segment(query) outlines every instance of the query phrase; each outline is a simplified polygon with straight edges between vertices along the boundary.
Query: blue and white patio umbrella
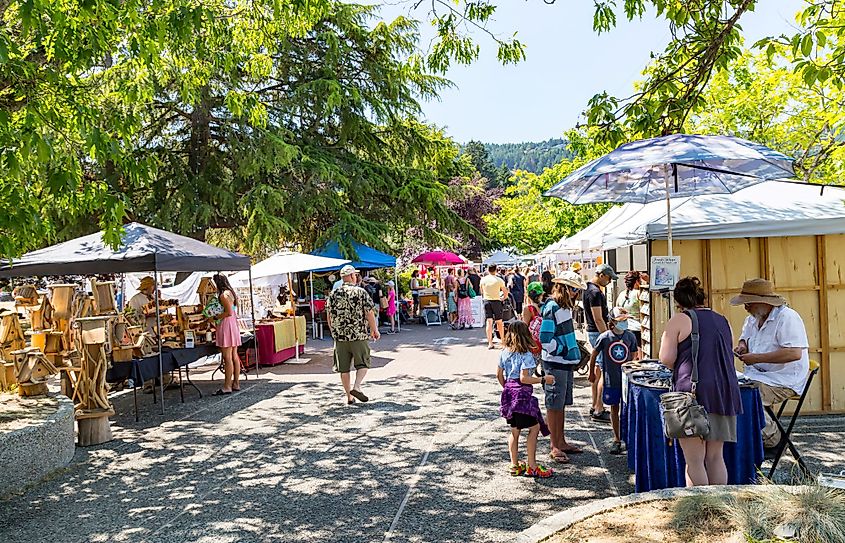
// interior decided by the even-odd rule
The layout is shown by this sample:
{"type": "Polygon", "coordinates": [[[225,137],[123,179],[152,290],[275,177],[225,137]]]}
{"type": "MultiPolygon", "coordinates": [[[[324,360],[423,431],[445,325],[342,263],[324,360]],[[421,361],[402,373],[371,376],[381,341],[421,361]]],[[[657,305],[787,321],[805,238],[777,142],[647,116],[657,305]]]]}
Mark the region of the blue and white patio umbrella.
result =
{"type": "Polygon", "coordinates": [[[665,199],[667,203],[668,241],[669,256],[672,254],[670,199],[676,197],[733,193],[763,181],[794,178],[793,159],[762,145],[736,137],[678,134],[632,142],[621,146],[615,150],[582,166],[545,192],[546,196],[559,197],[573,204],[600,203],[648,203],[665,199]]]}

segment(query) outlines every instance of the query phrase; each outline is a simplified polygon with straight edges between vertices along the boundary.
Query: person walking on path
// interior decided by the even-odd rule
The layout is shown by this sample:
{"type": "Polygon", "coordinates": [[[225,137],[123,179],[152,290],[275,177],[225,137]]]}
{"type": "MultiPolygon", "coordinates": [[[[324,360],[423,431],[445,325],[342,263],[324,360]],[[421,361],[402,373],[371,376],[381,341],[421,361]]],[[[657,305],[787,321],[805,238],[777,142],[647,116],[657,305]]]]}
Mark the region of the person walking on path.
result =
{"type": "Polygon", "coordinates": [[[515,305],[514,309],[516,313],[521,314],[524,301],[525,291],[525,277],[521,272],[520,268],[518,266],[514,268],[514,273],[509,276],[509,280],[508,287],[513,297],[515,305]]]}
{"type": "Polygon", "coordinates": [[[500,338],[504,338],[503,312],[503,299],[508,296],[508,290],[502,278],[497,275],[497,265],[490,265],[488,268],[488,274],[480,280],[480,288],[484,305],[486,324],[486,332],[488,343],[488,349],[494,349],[493,336],[493,330],[494,322],[500,338]]]}
{"type": "Polygon", "coordinates": [[[409,285],[409,289],[411,292],[413,304],[412,318],[413,316],[415,318],[419,316],[419,289],[420,291],[419,270],[414,270],[411,275],[409,285]]]}
{"type": "Polygon", "coordinates": [[[365,403],[369,399],[360,389],[371,363],[368,339],[378,340],[380,336],[375,314],[376,307],[371,296],[362,288],[355,286],[357,271],[353,266],[347,265],[339,271],[344,284],[329,295],[326,309],[329,327],[334,340],[334,361],[333,370],[341,375],[341,381],[347,397],[347,404],[355,404],[355,398],[365,403]],[[353,364],[356,372],[354,385],[351,385],[350,373],[353,364]]]}
{"type": "Polygon", "coordinates": [[[457,285],[456,291],[458,315],[457,324],[460,329],[473,328],[473,321],[471,299],[469,293],[469,289],[471,285],[463,270],[457,270],[457,277],[456,281],[457,285]]]}
{"type": "Polygon", "coordinates": [[[676,313],[668,322],[663,333],[659,357],[660,361],[673,371],[673,389],[682,392],[692,392],[692,319],[688,313],[695,312],[699,324],[698,381],[696,387],[697,402],[705,408],[710,425],[710,433],[703,439],[696,437],[679,439],[686,463],[686,486],[713,485],[725,485],[729,481],[723,454],[723,443],[737,441],[737,415],[742,413],[741,397],[733,360],[731,328],[726,318],[705,306],[706,295],[697,277],[686,277],[679,281],[674,290],[674,299],[683,312],[676,313]]]}
{"type": "Polygon", "coordinates": [[[238,304],[237,297],[227,278],[220,274],[215,274],[212,279],[217,289],[218,298],[224,310],[220,317],[220,321],[216,328],[216,345],[220,348],[224,367],[224,385],[215,392],[213,396],[227,395],[240,390],[239,381],[241,366],[241,362],[237,353],[237,349],[241,344],[241,338],[237,318],[237,310],[238,304]]]}
{"type": "Polygon", "coordinates": [[[454,269],[451,268],[447,270],[447,274],[444,280],[444,289],[446,294],[447,306],[447,316],[450,326],[454,330],[456,326],[458,318],[458,312],[456,287],[457,285],[454,273],[454,269]]]}
{"type": "Polygon", "coordinates": [[[630,271],[624,276],[625,291],[621,292],[617,298],[616,303],[616,307],[622,310],[627,316],[627,330],[631,332],[635,337],[638,347],[636,354],[638,359],[642,359],[642,341],[641,332],[642,328],[641,321],[641,307],[640,272],[636,271],[630,271]]]}
{"type": "MultiPolygon", "coordinates": [[[[607,299],[604,289],[614,280],[618,278],[617,274],[609,264],[600,264],[595,271],[595,276],[592,281],[587,283],[587,287],[583,296],[583,304],[588,335],[588,339],[592,348],[595,349],[598,337],[608,329],[609,313],[607,299]]],[[[599,352],[595,365],[594,377],[590,379],[591,383],[592,405],[590,412],[593,421],[610,423],[610,414],[605,409],[602,401],[603,387],[603,380],[601,375],[603,364],[603,358],[599,352]]]]}
{"type": "Polygon", "coordinates": [[[386,283],[387,289],[387,305],[386,312],[389,322],[390,328],[388,331],[389,334],[394,334],[396,331],[395,326],[397,309],[395,285],[394,281],[390,280],[386,283]]]}
{"type": "Polygon", "coordinates": [[[468,274],[468,278],[473,288],[473,291],[477,294],[481,292],[480,285],[481,277],[475,268],[471,267],[468,274]]]}
{"type": "MultiPolygon", "coordinates": [[[[784,298],[776,294],[770,281],[759,278],[746,281],[743,285],[741,293],[730,301],[731,305],[742,305],[749,314],[744,323],[739,342],[734,351],[745,366],[745,376],[757,383],[764,406],[774,406],[795,395],[800,395],[805,386],[809,371],[808,339],[805,326],[801,317],[796,311],[788,307],[784,298]]],[[[766,425],[762,432],[767,454],[772,454],[781,441],[781,431],[766,412],[766,425]]]]}
{"type": "Polygon", "coordinates": [[[530,477],[547,478],[552,476],[554,472],[537,463],[536,454],[538,435],[549,436],[549,429],[543,420],[538,401],[533,395],[533,384],[554,384],[555,378],[549,374],[538,378],[532,375],[536,366],[534,358],[530,351],[533,341],[527,326],[518,320],[510,325],[503,341],[504,347],[500,355],[497,373],[497,378],[503,389],[500,400],[500,415],[504,417],[511,428],[509,439],[509,449],[511,464],[509,473],[513,476],[525,475],[530,477]],[[527,465],[519,461],[518,444],[522,429],[529,429],[526,443],[527,465]]]}
{"type": "Polygon", "coordinates": [[[577,298],[586,285],[580,275],[564,270],[554,281],[554,288],[551,296],[545,302],[541,311],[542,319],[540,333],[542,348],[542,363],[545,373],[554,377],[554,382],[544,385],[545,401],[552,442],[551,458],[556,462],[569,463],[568,453],[574,454],[582,452],[580,448],[567,443],[565,436],[565,406],[573,404],[573,370],[580,364],[581,354],[575,334],[572,312],[577,298]]]}

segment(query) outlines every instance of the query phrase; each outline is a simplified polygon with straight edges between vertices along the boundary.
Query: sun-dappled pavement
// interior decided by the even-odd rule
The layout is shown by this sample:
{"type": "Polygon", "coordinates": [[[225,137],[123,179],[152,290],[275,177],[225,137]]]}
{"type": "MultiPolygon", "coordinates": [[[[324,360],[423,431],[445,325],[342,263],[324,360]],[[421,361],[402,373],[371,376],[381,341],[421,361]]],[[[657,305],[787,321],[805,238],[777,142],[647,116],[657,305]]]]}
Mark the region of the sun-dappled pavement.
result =
{"type": "MultiPolygon", "coordinates": [[[[166,391],[167,412],[163,417],[149,395],[140,396],[141,422],[134,422],[131,392],[115,397],[114,441],[102,446],[78,450],[70,468],[18,495],[0,501],[0,540],[22,542],[144,541],[157,542],[264,541],[319,542],[423,541],[428,542],[505,541],[539,520],[575,504],[633,491],[624,458],[597,453],[610,436],[609,427],[589,424],[583,414],[589,393],[585,378],[576,380],[576,407],[568,416],[568,437],[586,449],[549,480],[513,478],[507,474],[506,426],[497,414],[499,386],[494,377],[498,351],[487,351],[482,331],[414,327],[375,343],[373,366],[363,389],[373,400],[347,407],[337,376],[331,373],[330,340],[311,342],[303,365],[287,365],[250,374],[240,393],[220,398],[209,395],[220,383],[210,381],[212,366],[191,374],[205,395],[186,389],[186,403],[180,403],[178,391],[166,391]]],[[[548,455],[548,439],[541,439],[540,455],[548,455]]],[[[826,461],[822,450],[813,461],[826,461]]],[[[820,423],[808,418],[813,429],[820,423]]]]}

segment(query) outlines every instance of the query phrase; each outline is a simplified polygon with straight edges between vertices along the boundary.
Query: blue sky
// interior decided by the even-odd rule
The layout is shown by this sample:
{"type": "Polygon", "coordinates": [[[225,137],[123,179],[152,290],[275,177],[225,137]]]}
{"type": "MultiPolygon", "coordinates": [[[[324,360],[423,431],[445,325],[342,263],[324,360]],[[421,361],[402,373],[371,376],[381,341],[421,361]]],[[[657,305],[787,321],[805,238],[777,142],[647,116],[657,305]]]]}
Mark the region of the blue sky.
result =
{"type": "MultiPolygon", "coordinates": [[[[605,90],[619,97],[630,95],[633,85],[648,62],[650,51],[661,52],[670,38],[667,22],[647,16],[642,21],[628,22],[621,18],[615,30],[598,36],[592,29],[593,2],[586,0],[559,0],[548,6],[541,0],[498,0],[499,9],[489,29],[504,36],[516,31],[519,39],[527,45],[527,60],[517,65],[502,66],[496,59],[495,44],[483,33],[475,33],[481,47],[481,59],[469,66],[454,66],[447,75],[457,87],[442,92],[440,101],[423,104],[428,121],[446,128],[448,134],[461,143],[474,139],[494,143],[538,141],[561,136],[565,130],[576,124],[590,97],[605,90]]],[[[748,46],[764,36],[791,32],[794,26],[794,16],[803,4],[803,0],[760,0],[756,12],[744,15],[742,21],[748,46]]],[[[425,19],[425,1],[417,12],[410,9],[411,3],[400,1],[382,7],[382,17],[389,18],[409,13],[414,19],[425,19]]],[[[424,24],[422,41],[426,44],[433,32],[424,24]]]]}

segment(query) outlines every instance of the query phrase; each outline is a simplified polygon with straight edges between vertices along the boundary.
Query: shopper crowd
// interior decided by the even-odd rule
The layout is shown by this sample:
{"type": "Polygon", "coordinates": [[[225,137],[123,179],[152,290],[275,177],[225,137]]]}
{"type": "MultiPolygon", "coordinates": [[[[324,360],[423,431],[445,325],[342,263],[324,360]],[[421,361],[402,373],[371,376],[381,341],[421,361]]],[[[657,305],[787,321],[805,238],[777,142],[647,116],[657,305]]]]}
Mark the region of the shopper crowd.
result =
{"type": "MultiPolygon", "coordinates": [[[[642,357],[641,289],[647,280],[647,275],[630,271],[622,281],[624,285],[612,305],[607,302],[607,287],[619,277],[610,265],[600,264],[588,282],[575,270],[562,271],[555,277],[548,271],[525,285],[522,319],[504,326],[501,315],[501,302],[519,282],[498,277],[493,267],[481,282],[487,316],[488,347],[493,348],[493,323],[503,338],[497,374],[502,387],[500,413],[509,425],[510,474],[551,478],[553,471],[537,461],[537,436],[550,435],[549,460],[558,463],[570,463],[570,455],[582,452],[579,447],[567,441],[565,431],[566,407],[573,405],[574,372],[586,362],[591,391],[590,419],[598,423],[611,423],[613,437],[607,446],[609,454],[621,454],[627,451],[620,432],[620,412],[623,399],[623,364],[642,357]],[[576,315],[581,301],[590,355],[576,337],[576,315]],[[519,460],[518,443],[522,430],[527,430],[527,464],[519,460]],[[544,395],[545,419],[533,394],[533,384],[540,384],[544,395]]],[[[745,377],[757,383],[764,406],[771,406],[802,393],[809,372],[808,341],[802,318],[774,291],[771,282],[760,278],[745,282],[740,295],[731,300],[731,305],[743,305],[749,314],[736,344],[727,318],[707,307],[707,295],[697,277],[681,278],[673,292],[677,310],[663,331],[658,361],[672,371],[673,390],[692,393],[706,412],[709,428],[706,435],[678,439],[686,461],[687,485],[728,484],[728,473],[723,454],[723,444],[737,441],[737,417],[743,413],[734,356],[745,364],[745,377]]],[[[774,421],[768,418],[761,436],[768,454],[782,444],[783,437],[774,421]]]]}

